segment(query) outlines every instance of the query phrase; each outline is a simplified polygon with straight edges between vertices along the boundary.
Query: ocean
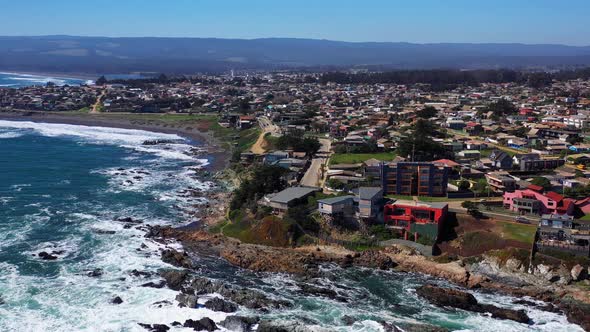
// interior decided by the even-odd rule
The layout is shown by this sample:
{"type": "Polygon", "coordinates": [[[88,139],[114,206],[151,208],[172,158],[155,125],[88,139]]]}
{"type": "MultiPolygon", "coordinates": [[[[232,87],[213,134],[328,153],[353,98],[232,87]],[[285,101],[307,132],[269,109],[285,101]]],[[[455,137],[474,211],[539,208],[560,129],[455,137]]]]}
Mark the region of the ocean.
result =
{"type": "Polygon", "coordinates": [[[89,84],[94,82],[89,80],[70,78],[47,76],[35,74],[24,74],[14,73],[0,72],[0,88],[17,88],[29,86],[41,85],[45,85],[48,83],[53,83],[57,85],[72,85],[89,84]]]}
{"type": "MultiPolygon", "coordinates": [[[[186,197],[179,192],[189,187],[204,191],[215,190],[215,184],[202,179],[198,168],[205,168],[212,160],[206,156],[191,154],[192,142],[176,135],[134,130],[0,120],[0,304],[0,331],[146,331],[137,323],[164,324],[208,317],[219,323],[229,314],[202,309],[179,308],[175,299],[177,292],[164,288],[147,288],[140,285],[160,278],[133,276],[132,270],[153,272],[171,266],[161,261],[159,251],[164,246],[145,238],[141,225],[129,227],[116,219],[128,217],[141,220],[144,224],[181,226],[197,221],[199,217],[187,212],[207,203],[204,197],[186,197]],[[143,141],[157,139],[174,141],[164,145],[143,145],[143,141]],[[56,260],[44,260],[39,257],[41,251],[55,256],[56,260]],[[111,301],[117,295],[124,303],[115,306],[111,301]]],[[[198,274],[239,286],[257,289],[273,297],[290,300],[294,307],[263,314],[241,308],[238,315],[255,315],[277,320],[296,320],[324,331],[383,331],[380,320],[399,325],[425,323],[460,331],[582,331],[578,326],[568,323],[564,316],[513,303],[513,297],[474,292],[480,302],[526,310],[535,323],[531,326],[462,311],[435,307],[417,296],[414,289],[427,282],[450,286],[447,282],[416,274],[355,268],[346,270],[335,266],[323,266],[323,277],[315,282],[346,296],[348,303],[306,295],[299,290],[298,284],[306,281],[284,274],[256,273],[235,268],[218,257],[195,257],[198,274]],[[349,327],[341,320],[346,315],[357,321],[349,327]]],[[[182,249],[177,243],[171,243],[166,246],[182,249]]],[[[181,327],[170,331],[191,331],[181,327]]],[[[200,303],[211,296],[200,297],[200,303]]]]}

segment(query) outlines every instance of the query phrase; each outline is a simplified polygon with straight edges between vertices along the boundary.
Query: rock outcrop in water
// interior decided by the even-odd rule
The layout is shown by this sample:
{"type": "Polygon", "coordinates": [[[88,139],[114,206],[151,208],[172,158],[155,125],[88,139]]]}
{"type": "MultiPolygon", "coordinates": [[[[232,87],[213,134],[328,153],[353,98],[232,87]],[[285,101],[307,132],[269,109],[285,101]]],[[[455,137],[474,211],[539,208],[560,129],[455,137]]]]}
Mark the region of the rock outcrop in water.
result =
{"type": "Polygon", "coordinates": [[[484,304],[480,304],[472,294],[462,291],[454,289],[437,287],[438,286],[426,285],[420,287],[416,290],[417,294],[425,298],[435,305],[443,307],[451,307],[473,312],[484,313],[490,313],[493,318],[512,320],[521,323],[529,323],[530,319],[524,310],[514,310],[497,307],[493,305],[484,304]]]}
{"type": "Polygon", "coordinates": [[[253,326],[258,323],[259,319],[254,317],[230,316],[228,316],[219,324],[230,331],[241,332],[246,332],[251,331],[253,326]]]}
{"type": "Polygon", "coordinates": [[[225,300],[218,298],[214,298],[212,299],[207,301],[204,305],[204,307],[213,311],[223,312],[227,313],[231,313],[235,312],[239,309],[238,308],[235,304],[225,300]]]}
{"type": "Polygon", "coordinates": [[[162,261],[178,267],[187,268],[193,268],[192,262],[190,258],[185,252],[181,253],[173,249],[165,249],[161,255],[162,261]]]}
{"type": "Polygon", "coordinates": [[[191,328],[196,331],[213,331],[217,329],[217,327],[214,321],[209,318],[206,317],[196,321],[191,319],[186,320],[184,324],[183,323],[183,327],[191,328]]]}

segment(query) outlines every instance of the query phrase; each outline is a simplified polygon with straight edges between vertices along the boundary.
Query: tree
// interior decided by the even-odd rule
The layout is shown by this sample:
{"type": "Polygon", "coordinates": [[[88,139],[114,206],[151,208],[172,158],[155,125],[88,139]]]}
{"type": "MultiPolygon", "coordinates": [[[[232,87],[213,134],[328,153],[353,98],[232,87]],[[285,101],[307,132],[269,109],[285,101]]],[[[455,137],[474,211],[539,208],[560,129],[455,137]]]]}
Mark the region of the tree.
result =
{"type": "Polygon", "coordinates": [[[95,83],[98,86],[103,86],[107,84],[108,82],[105,76],[102,76],[98,78],[95,83]]]}
{"type": "Polygon", "coordinates": [[[479,209],[479,205],[471,201],[465,201],[460,205],[464,208],[467,209],[468,214],[476,218],[481,218],[483,215],[479,209]]]}
{"type": "Polygon", "coordinates": [[[492,112],[492,119],[499,120],[511,114],[515,114],[517,110],[513,103],[505,99],[501,99],[496,102],[489,105],[484,109],[478,112],[480,115],[485,113],[492,112]]]}
{"type": "Polygon", "coordinates": [[[425,119],[428,119],[437,116],[438,112],[435,107],[430,106],[426,106],[426,107],[416,112],[417,117],[425,119]]]}
{"type": "Polygon", "coordinates": [[[460,180],[458,184],[458,187],[460,191],[464,191],[469,189],[470,185],[469,181],[465,180],[460,180]]]}
{"type": "Polygon", "coordinates": [[[234,191],[232,199],[230,203],[230,209],[233,210],[238,209],[247,204],[255,204],[256,200],[260,199],[263,195],[284,189],[287,185],[282,176],[288,171],[284,168],[279,166],[265,166],[260,167],[255,170],[250,178],[243,181],[238,188],[234,191]]]}
{"type": "Polygon", "coordinates": [[[536,177],[531,180],[531,184],[536,185],[541,187],[546,191],[551,190],[552,186],[550,180],[544,177],[536,177]]]}
{"type": "Polygon", "coordinates": [[[489,190],[489,186],[486,179],[480,179],[472,186],[473,191],[480,195],[487,193],[489,190]]]}
{"type": "Polygon", "coordinates": [[[345,183],[342,182],[342,181],[335,179],[328,179],[326,183],[327,187],[333,189],[337,190],[341,190],[345,188],[345,183]]]}
{"type": "Polygon", "coordinates": [[[442,144],[436,142],[430,137],[435,133],[434,126],[430,121],[423,119],[418,119],[414,125],[411,135],[400,141],[397,149],[400,156],[412,158],[415,161],[429,161],[445,157],[446,152],[442,144]]]}

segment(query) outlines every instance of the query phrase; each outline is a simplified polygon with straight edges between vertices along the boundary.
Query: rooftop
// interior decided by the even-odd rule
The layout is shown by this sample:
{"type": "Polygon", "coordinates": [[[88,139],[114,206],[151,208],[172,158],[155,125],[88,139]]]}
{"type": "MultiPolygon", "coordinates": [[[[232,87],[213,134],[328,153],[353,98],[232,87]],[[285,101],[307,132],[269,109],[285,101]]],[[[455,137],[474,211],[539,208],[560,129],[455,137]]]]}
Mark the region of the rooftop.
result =
{"type": "Polygon", "coordinates": [[[397,205],[412,206],[430,208],[438,209],[442,209],[448,206],[448,203],[444,202],[424,202],[420,201],[402,200],[396,200],[393,204],[397,205]]]}
{"type": "Polygon", "coordinates": [[[270,201],[280,203],[289,203],[289,202],[306,196],[318,190],[318,188],[308,187],[289,187],[282,191],[277,193],[270,198],[270,201]]]}

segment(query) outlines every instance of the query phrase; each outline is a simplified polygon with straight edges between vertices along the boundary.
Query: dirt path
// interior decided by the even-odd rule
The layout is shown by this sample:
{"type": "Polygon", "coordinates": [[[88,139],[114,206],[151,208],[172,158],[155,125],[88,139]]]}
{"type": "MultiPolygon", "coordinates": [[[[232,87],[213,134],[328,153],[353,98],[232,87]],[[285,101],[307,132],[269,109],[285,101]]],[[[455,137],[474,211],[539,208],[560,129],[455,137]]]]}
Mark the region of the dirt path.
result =
{"type": "Polygon", "coordinates": [[[257,140],[254,144],[251,149],[252,153],[257,154],[264,154],[266,151],[267,150],[263,148],[263,146],[265,143],[265,138],[264,138],[267,132],[268,131],[263,130],[260,134],[257,140]]]}
{"type": "Polygon", "coordinates": [[[103,89],[101,93],[97,99],[96,103],[92,106],[92,109],[90,113],[100,113],[98,109],[102,103],[102,99],[106,96],[106,89],[103,89]]]}

